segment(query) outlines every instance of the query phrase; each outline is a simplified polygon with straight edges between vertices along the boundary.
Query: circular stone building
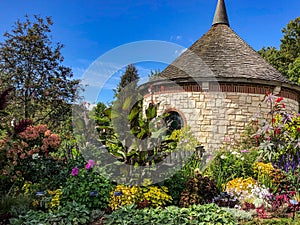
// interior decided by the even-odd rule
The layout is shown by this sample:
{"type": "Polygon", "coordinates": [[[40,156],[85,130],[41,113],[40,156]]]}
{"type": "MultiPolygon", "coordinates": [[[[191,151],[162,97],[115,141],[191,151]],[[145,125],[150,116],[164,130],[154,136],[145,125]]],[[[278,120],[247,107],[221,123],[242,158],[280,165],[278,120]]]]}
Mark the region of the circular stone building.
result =
{"type": "Polygon", "coordinates": [[[151,101],[160,102],[159,113],[169,112],[173,122],[171,126],[176,129],[186,125],[190,127],[193,133],[204,147],[206,151],[212,151],[221,146],[226,136],[237,138],[258,111],[265,115],[271,110],[263,101],[267,92],[284,97],[285,110],[292,112],[298,112],[300,87],[292,83],[268,63],[230,28],[224,0],[219,0],[216,7],[212,28],[184,52],[155,79],[143,85],[145,106],[151,101]]]}

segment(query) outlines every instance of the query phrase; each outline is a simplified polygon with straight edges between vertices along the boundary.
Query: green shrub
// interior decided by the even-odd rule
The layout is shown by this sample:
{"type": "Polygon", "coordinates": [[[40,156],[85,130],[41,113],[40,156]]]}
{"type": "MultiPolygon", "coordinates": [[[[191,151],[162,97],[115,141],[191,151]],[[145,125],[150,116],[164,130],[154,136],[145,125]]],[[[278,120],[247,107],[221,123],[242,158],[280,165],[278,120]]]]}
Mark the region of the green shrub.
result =
{"type": "Polygon", "coordinates": [[[50,220],[50,214],[42,211],[38,211],[30,210],[25,215],[21,215],[17,217],[19,218],[13,218],[9,220],[11,225],[37,225],[41,224],[45,225],[49,225],[51,224],[49,220],[50,220]]]}
{"type": "Polygon", "coordinates": [[[207,205],[195,205],[188,208],[181,208],[174,206],[169,206],[164,209],[160,207],[156,208],[145,208],[141,210],[137,209],[136,205],[128,205],[119,209],[115,211],[109,215],[105,215],[105,224],[110,225],[120,225],[118,224],[127,225],[147,225],[151,224],[160,225],[164,224],[173,225],[184,225],[195,224],[199,225],[218,224],[225,224],[232,225],[237,224],[237,222],[230,213],[228,213],[214,204],[209,204],[207,205]]]}
{"type": "Polygon", "coordinates": [[[32,210],[28,211],[25,215],[22,215],[17,218],[13,218],[9,220],[12,225],[41,225],[39,224],[48,225],[52,225],[56,224],[65,225],[72,225],[87,224],[91,219],[90,213],[91,215],[91,213],[86,206],[77,204],[76,202],[71,202],[73,203],[67,203],[64,207],[60,207],[57,212],[53,213],[48,213],[41,211],[36,211],[32,210]]]}
{"type": "MultiPolygon", "coordinates": [[[[16,196],[13,196],[7,195],[1,196],[0,205],[0,215],[6,214],[8,218],[9,217],[14,217],[25,214],[30,210],[31,206],[32,199],[28,196],[20,194],[16,196]]],[[[0,221],[5,219],[0,217],[0,221]]]]}
{"type": "Polygon", "coordinates": [[[236,219],[239,221],[249,221],[253,219],[252,214],[246,211],[234,208],[230,208],[222,207],[223,210],[229,213],[236,219]]]}
{"type": "Polygon", "coordinates": [[[167,187],[172,198],[172,204],[175,205],[179,205],[180,198],[182,193],[186,186],[186,183],[191,176],[193,176],[195,169],[198,169],[201,163],[201,158],[200,158],[195,154],[193,154],[187,163],[183,166],[181,170],[175,173],[174,175],[162,182],[162,185],[167,187]]]}
{"type": "Polygon", "coordinates": [[[63,185],[61,198],[60,200],[62,206],[68,202],[72,202],[74,201],[82,205],[86,205],[90,209],[105,209],[107,206],[109,201],[110,191],[113,190],[113,186],[110,181],[106,179],[98,173],[92,170],[92,168],[88,170],[81,165],[77,166],[79,167],[74,167],[73,170],[74,172],[77,168],[77,173],[73,173],[67,180],[67,181],[64,187],[63,185]]]}
{"type": "Polygon", "coordinates": [[[239,149],[235,147],[228,150],[222,149],[216,153],[213,159],[205,170],[205,174],[211,176],[217,183],[218,189],[223,192],[223,184],[233,179],[238,177],[242,177],[246,178],[249,177],[253,177],[253,164],[257,159],[258,154],[256,148],[248,149],[239,149]]]}
{"type": "Polygon", "coordinates": [[[172,204],[178,206],[181,195],[181,194],[185,188],[185,185],[188,179],[188,177],[181,171],[176,172],[174,175],[163,182],[162,184],[168,188],[170,196],[172,197],[172,204]]]}
{"type": "Polygon", "coordinates": [[[253,219],[252,221],[244,222],[244,221],[239,224],[244,225],[300,225],[300,221],[299,218],[294,220],[293,220],[290,218],[283,218],[277,219],[277,218],[275,219],[253,219]]]}

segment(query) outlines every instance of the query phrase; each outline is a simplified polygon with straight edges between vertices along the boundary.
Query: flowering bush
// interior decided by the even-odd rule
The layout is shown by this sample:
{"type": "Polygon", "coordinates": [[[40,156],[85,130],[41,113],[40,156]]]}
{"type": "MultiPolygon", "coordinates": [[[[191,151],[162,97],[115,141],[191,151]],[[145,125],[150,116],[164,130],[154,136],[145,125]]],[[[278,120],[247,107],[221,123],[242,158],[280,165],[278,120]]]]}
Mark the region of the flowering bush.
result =
{"type": "Polygon", "coordinates": [[[277,169],[274,168],[271,163],[256,162],[253,167],[254,171],[254,176],[258,181],[258,182],[262,184],[267,188],[273,193],[279,193],[284,192],[289,190],[290,183],[291,183],[287,177],[281,170],[277,169]]]}
{"type": "Polygon", "coordinates": [[[96,167],[96,163],[93,160],[89,160],[87,163],[83,162],[79,162],[72,170],[65,184],[62,188],[62,195],[60,201],[63,206],[69,202],[75,201],[79,204],[84,205],[91,209],[97,208],[98,209],[105,209],[109,201],[109,192],[113,189],[113,185],[106,179],[93,169],[96,167]]]}
{"type": "Polygon", "coordinates": [[[6,166],[2,169],[1,174],[6,175],[13,176],[14,179],[21,176],[23,172],[20,167],[24,164],[29,160],[35,157],[40,157],[44,158],[49,156],[49,153],[54,151],[58,149],[60,145],[60,138],[58,134],[51,133],[51,131],[47,129],[47,125],[28,126],[24,131],[20,133],[15,137],[7,137],[3,140],[0,141],[1,151],[4,151],[7,162],[6,166]]]}
{"type": "Polygon", "coordinates": [[[283,97],[276,97],[271,93],[267,93],[264,101],[270,108],[269,119],[263,121],[262,123],[258,124],[258,128],[256,134],[253,136],[257,139],[262,140],[259,146],[260,150],[260,155],[265,161],[272,162],[275,167],[287,170],[292,169],[292,170],[296,169],[300,162],[299,156],[300,138],[300,114],[292,114],[285,111],[285,106],[283,102],[283,97]]]}
{"type": "Polygon", "coordinates": [[[131,187],[123,185],[117,185],[114,191],[111,191],[110,195],[110,199],[109,206],[112,210],[116,210],[121,206],[129,205],[134,203],[143,208],[147,206],[150,207],[166,206],[168,204],[172,201],[172,197],[168,195],[168,189],[165,187],[150,186],[146,187],[134,186],[131,187]]]}
{"type": "Polygon", "coordinates": [[[60,145],[60,136],[48,130],[46,125],[39,125],[31,126],[31,121],[23,120],[14,125],[14,131],[8,131],[6,137],[0,141],[0,155],[1,159],[0,168],[0,178],[2,178],[1,187],[3,191],[9,189],[13,183],[17,181],[21,183],[25,180],[35,182],[38,180],[46,178],[49,179],[44,183],[49,183],[50,180],[55,181],[54,175],[58,174],[61,168],[60,162],[50,155],[51,153],[57,151],[60,145]]]}
{"type": "Polygon", "coordinates": [[[257,183],[253,178],[250,177],[245,179],[243,178],[236,178],[227,182],[226,187],[226,191],[230,193],[231,192],[236,192],[247,191],[249,194],[251,191],[253,186],[257,183]]]}
{"type": "Polygon", "coordinates": [[[257,176],[270,175],[274,170],[274,168],[271,163],[255,162],[253,166],[254,174],[257,176]]]}
{"type": "Polygon", "coordinates": [[[226,191],[232,195],[234,195],[239,201],[241,205],[241,208],[247,209],[258,208],[262,206],[263,205],[268,205],[267,202],[267,197],[271,195],[269,191],[263,185],[259,185],[254,179],[250,178],[245,179],[241,178],[237,178],[233,180],[228,182],[226,186],[226,191]]]}

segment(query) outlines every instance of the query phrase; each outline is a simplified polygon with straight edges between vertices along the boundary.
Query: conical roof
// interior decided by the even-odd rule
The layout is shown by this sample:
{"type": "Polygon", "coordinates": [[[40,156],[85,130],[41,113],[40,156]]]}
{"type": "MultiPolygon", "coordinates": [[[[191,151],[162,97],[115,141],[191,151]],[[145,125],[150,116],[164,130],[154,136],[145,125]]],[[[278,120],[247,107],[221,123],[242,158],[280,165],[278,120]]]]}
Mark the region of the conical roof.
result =
{"type": "Polygon", "coordinates": [[[180,80],[189,78],[198,79],[211,77],[223,80],[229,79],[234,82],[238,82],[240,80],[250,80],[250,82],[257,80],[261,80],[287,83],[291,84],[291,82],[278,71],[274,68],[266,61],[252,48],[244,41],[230,28],[224,2],[223,0],[219,0],[215,14],[213,24],[209,31],[205,34],[183,53],[170,65],[161,73],[160,78],[174,80],[178,79],[180,80]]]}

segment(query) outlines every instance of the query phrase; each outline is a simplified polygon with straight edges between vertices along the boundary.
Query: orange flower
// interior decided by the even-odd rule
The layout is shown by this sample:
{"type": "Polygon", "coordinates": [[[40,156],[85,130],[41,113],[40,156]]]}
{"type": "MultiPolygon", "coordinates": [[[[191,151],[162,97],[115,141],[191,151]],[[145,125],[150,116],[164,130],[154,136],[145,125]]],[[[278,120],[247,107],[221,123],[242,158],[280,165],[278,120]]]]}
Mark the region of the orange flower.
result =
{"type": "Polygon", "coordinates": [[[51,135],[51,131],[50,130],[46,130],[48,131],[45,131],[44,136],[46,136],[46,137],[51,135]]]}

